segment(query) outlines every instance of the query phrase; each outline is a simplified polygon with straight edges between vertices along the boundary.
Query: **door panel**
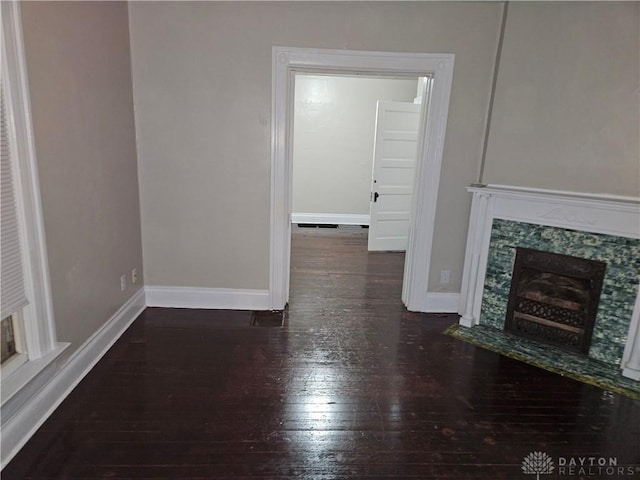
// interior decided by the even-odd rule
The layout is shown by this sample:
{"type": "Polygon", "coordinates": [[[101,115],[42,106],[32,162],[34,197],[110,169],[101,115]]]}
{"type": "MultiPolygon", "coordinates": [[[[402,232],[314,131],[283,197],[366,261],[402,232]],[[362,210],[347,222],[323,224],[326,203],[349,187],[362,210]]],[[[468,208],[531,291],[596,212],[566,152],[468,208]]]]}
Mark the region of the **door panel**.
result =
{"type": "Polygon", "coordinates": [[[377,108],[374,153],[374,162],[372,184],[372,196],[370,206],[369,251],[403,251],[407,248],[414,183],[418,131],[421,108],[421,104],[379,101],[377,108]]]}

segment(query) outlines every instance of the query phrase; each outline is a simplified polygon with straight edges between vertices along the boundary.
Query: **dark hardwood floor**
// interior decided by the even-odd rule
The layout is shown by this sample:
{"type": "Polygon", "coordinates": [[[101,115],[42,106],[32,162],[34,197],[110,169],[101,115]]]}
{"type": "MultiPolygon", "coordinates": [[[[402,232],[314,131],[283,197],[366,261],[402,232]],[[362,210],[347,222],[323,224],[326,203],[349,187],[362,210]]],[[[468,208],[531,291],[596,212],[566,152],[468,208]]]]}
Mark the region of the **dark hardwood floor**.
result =
{"type": "Polygon", "coordinates": [[[296,233],[293,238],[291,300],[283,327],[254,326],[280,323],[278,317],[239,312],[150,308],[146,310],[2,472],[2,479],[153,479],[294,478],[535,479],[521,470],[523,458],[531,452],[544,452],[554,458],[556,469],[541,479],[630,478],[634,476],[607,476],[605,472],[560,472],[557,457],[615,457],[620,465],[640,465],[640,403],[506,358],[443,335],[441,331],[458,320],[456,316],[407,313],[400,301],[403,254],[366,254],[366,237],[359,233],[296,233]]]}

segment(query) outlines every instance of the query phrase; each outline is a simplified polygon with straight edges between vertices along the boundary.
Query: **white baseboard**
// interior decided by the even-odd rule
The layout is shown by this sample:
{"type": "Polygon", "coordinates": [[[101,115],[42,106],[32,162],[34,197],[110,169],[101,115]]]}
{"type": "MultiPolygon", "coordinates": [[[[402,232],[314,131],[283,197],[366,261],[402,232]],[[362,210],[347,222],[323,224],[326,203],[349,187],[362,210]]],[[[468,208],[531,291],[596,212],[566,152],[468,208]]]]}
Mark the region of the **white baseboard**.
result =
{"type": "Polygon", "coordinates": [[[427,293],[425,308],[425,312],[436,313],[458,313],[458,305],[460,294],[458,293],[442,293],[434,292],[432,293],[427,293]]]}
{"type": "Polygon", "coordinates": [[[291,218],[293,223],[327,224],[350,225],[370,225],[370,215],[366,214],[337,214],[315,213],[292,213],[291,218]]]}
{"type": "Polygon", "coordinates": [[[122,334],[145,308],[145,295],[144,290],[140,289],[97,331],[75,352],[54,376],[36,393],[25,398],[23,392],[17,393],[11,401],[19,401],[21,406],[12,417],[3,422],[2,431],[1,461],[2,467],[6,465],[59,405],[95,365],[122,334]]]}
{"type": "Polygon", "coordinates": [[[179,287],[155,286],[147,286],[145,289],[147,306],[152,307],[219,309],[246,310],[269,310],[269,294],[268,290],[213,288],[179,287]]]}

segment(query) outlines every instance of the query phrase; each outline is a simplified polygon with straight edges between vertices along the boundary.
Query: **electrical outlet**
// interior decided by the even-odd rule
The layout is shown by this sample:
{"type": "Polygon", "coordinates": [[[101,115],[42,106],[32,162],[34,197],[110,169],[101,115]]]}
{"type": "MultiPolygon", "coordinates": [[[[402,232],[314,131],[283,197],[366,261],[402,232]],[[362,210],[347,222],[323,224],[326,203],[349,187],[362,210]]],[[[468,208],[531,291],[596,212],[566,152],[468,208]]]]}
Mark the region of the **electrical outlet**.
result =
{"type": "Polygon", "coordinates": [[[440,281],[441,284],[448,284],[450,281],[450,270],[441,270],[440,281]]]}
{"type": "Polygon", "coordinates": [[[120,285],[121,291],[125,291],[126,287],[126,275],[122,275],[120,278],[120,285]]]}
{"type": "Polygon", "coordinates": [[[131,283],[134,284],[137,282],[137,270],[138,269],[134,268],[131,271],[131,283]]]}

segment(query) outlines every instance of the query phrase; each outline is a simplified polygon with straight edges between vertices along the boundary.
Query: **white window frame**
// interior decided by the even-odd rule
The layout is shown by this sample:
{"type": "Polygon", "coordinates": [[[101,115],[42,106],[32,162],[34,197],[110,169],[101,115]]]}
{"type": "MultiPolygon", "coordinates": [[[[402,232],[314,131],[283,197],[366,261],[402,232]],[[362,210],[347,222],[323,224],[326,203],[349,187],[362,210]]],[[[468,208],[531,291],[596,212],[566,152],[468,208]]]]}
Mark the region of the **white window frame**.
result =
{"type": "Polygon", "coordinates": [[[28,360],[28,355],[26,351],[23,335],[24,330],[22,308],[18,311],[10,316],[10,320],[12,324],[13,333],[16,351],[17,352],[5,360],[2,364],[0,371],[0,378],[3,380],[9,376],[21,366],[25,364],[28,360]]]}
{"type": "Polygon", "coordinates": [[[15,412],[21,401],[23,395],[27,395],[36,378],[52,363],[69,344],[57,342],[51,294],[41,200],[32,124],[26,65],[23,41],[19,2],[1,2],[2,14],[2,73],[11,144],[13,154],[16,194],[23,258],[25,289],[29,304],[18,312],[22,321],[17,323],[28,360],[8,375],[2,375],[1,393],[2,423],[15,412]]]}

